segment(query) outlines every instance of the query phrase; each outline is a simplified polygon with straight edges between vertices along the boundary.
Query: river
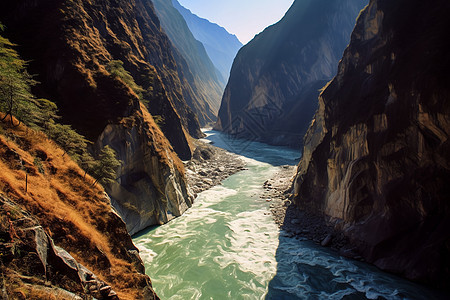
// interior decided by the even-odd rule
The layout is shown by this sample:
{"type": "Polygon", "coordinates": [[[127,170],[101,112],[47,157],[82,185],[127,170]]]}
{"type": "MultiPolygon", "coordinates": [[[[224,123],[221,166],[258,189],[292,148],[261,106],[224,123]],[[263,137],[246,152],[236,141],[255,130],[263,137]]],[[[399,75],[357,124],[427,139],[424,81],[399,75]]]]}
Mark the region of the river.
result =
{"type": "Polygon", "coordinates": [[[178,299],[182,300],[195,299],[271,299],[275,300],[292,299],[443,299],[438,294],[423,287],[380,271],[369,265],[340,257],[330,250],[317,246],[311,242],[289,237],[278,229],[272,218],[269,208],[269,203],[259,197],[263,192],[263,183],[275,173],[281,165],[295,165],[300,155],[298,151],[249,141],[235,140],[215,131],[206,131],[208,141],[217,146],[238,154],[247,162],[247,169],[231,176],[220,185],[200,194],[192,207],[182,216],[165,225],[153,228],[134,237],[134,241],[139,249],[148,274],[152,279],[154,289],[161,299],[178,299]]]}

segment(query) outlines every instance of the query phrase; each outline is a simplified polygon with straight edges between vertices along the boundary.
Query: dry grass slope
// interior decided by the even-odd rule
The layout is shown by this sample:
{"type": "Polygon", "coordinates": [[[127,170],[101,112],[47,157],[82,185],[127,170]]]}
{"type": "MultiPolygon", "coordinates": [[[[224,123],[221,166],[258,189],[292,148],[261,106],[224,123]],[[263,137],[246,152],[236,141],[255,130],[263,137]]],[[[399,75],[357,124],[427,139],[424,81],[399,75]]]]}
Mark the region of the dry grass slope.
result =
{"type": "Polygon", "coordinates": [[[14,201],[37,218],[46,231],[53,239],[56,245],[65,249],[80,263],[87,267],[108,284],[119,294],[120,299],[139,299],[141,290],[149,280],[147,276],[139,273],[133,264],[126,250],[134,248],[122,220],[112,210],[109,202],[101,186],[91,186],[95,180],[88,175],[84,178],[84,172],[53,142],[42,133],[31,130],[22,125],[16,128],[11,128],[2,122],[0,130],[0,186],[1,192],[14,201]],[[37,157],[42,161],[41,173],[34,163],[37,157]],[[26,176],[28,180],[26,191],[26,176]]]}

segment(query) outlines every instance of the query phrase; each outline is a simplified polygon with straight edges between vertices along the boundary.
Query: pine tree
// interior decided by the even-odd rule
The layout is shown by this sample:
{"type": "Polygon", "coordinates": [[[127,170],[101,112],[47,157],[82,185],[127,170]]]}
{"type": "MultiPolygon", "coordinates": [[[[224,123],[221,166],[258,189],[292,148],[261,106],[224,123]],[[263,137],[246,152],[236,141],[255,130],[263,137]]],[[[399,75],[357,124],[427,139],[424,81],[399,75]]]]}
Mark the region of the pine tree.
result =
{"type": "Polygon", "coordinates": [[[85,171],[83,178],[85,178],[87,173],[92,174],[94,171],[98,162],[86,151],[84,151],[80,158],[79,166],[85,171]]]}
{"type": "Polygon", "coordinates": [[[113,60],[108,63],[108,64],[106,68],[108,72],[109,72],[114,76],[119,78],[135,92],[138,97],[142,100],[143,100],[143,95],[144,89],[136,83],[134,79],[130,73],[123,67],[123,62],[119,60],[113,60]]]}
{"type": "Polygon", "coordinates": [[[45,131],[50,138],[63,148],[64,152],[63,157],[66,153],[70,156],[78,163],[80,163],[81,159],[86,151],[88,142],[85,137],[79,134],[69,125],[64,125],[50,121],[47,125],[47,130],[45,131]]]}
{"type": "MultiPolygon", "coordinates": [[[[0,35],[0,108],[5,114],[2,121],[6,119],[9,115],[11,124],[13,125],[13,115],[20,120],[23,118],[31,118],[36,110],[36,103],[32,93],[31,92],[31,87],[37,83],[26,70],[26,62],[20,58],[18,54],[13,48],[15,45],[5,38],[0,35]]],[[[0,23],[0,30],[5,29],[0,23]]]]}
{"type": "Polygon", "coordinates": [[[98,181],[103,185],[107,185],[113,183],[116,179],[116,172],[117,168],[122,164],[116,157],[116,153],[111,147],[107,145],[107,146],[103,147],[99,156],[99,159],[95,167],[93,174],[96,181],[92,184],[95,185],[98,181]]]}

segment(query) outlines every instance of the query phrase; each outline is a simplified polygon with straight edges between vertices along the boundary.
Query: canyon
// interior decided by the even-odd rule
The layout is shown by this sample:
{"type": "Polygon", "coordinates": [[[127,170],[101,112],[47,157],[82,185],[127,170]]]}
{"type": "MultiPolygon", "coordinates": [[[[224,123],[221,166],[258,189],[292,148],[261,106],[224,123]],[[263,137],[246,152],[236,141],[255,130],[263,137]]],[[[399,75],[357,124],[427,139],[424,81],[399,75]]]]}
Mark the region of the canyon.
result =
{"type": "Polygon", "coordinates": [[[174,50],[174,57],[177,64],[178,72],[183,74],[187,85],[195,95],[191,96],[185,92],[183,94],[185,100],[197,115],[200,123],[203,127],[215,121],[225,83],[224,80],[208,55],[203,44],[199,41],[195,39],[182,15],[178,11],[172,4],[171,1],[163,0],[153,0],[155,10],[161,23],[161,28],[167,35],[170,40],[174,50]]]}
{"type": "MultiPolygon", "coordinates": [[[[432,4],[417,0],[342,0],[295,0],[282,20],[263,31],[243,47],[239,40],[221,27],[193,14],[176,0],[87,1],[77,0],[9,0],[0,2],[0,45],[0,72],[5,72],[5,53],[14,48],[33,80],[28,92],[31,102],[54,108],[51,117],[40,116],[43,126],[24,125],[12,109],[0,113],[0,246],[1,293],[14,299],[156,299],[160,297],[195,295],[279,299],[283,297],[345,297],[402,297],[434,295],[425,288],[342,257],[364,260],[384,271],[445,291],[450,277],[450,208],[449,204],[450,152],[449,60],[446,41],[450,34],[449,1],[439,0],[432,4]],[[116,162],[112,180],[104,181],[58,143],[47,127],[56,124],[79,133],[87,152],[99,161],[104,150],[110,148],[116,162]],[[305,237],[338,251],[342,258],[306,241],[305,237]],[[310,218],[328,226],[318,234],[308,223],[310,218]],[[164,290],[154,290],[153,273],[164,290]],[[292,219],[288,213],[293,212],[306,220],[292,219]],[[214,130],[201,128],[214,125],[214,130]]],[[[7,100],[0,92],[2,110],[7,100]]],[[[0,73],[1,84],[6,81],[4,73],[0,73]]]]}
{"type": "Polygon", "coordinates": [[[42,83],[33,90],[37,96],[47,98],[57,103],[63,122],[72,126],[92,142],[91,151],[98,154],[104,145],[109,144],[122,162],[117,174],[118,180],[105,188],[123,218],[132,234],[154,224],[161,224],[182,213],[192,204],[192,198],[187,189],[181,159],[188,160],[192,155],[189,139],[201,137],[200,125],[196,115],[184,100],[184,96],[191,92],[182,73],[178,71],[175,56],[168,38],[160,28],[159,20],[150,1],[117,2],[109,5],[101,1],[90,1],[38,2],[25,0],[21,1],[5,1],[0,4],[0,18],[8,29],[6,33],[17,46],[22,58],[30,61],[29,66],[30,73],[38,74],[36,79],[42,83]],[[129,72],[143,91],[138,95],[120,78],[111,74],[107,68],[110,61],[121,61],[125,70],[129,72]]]}
{"type": "Polygon", "coordinates": [[[224,93],[215,128],[240,138],[260,141],[276,145],[283,145],[300,148],[303,137],[317,108],[317,98],[319,91],[335,74],[339,60],[347,44],[358,13],[367,3],[365,0],[327,1],[304,1],[296,0],[281,21],[269,27],[259,34],[239,51],[233,64],[229,81],[224,93]]]}

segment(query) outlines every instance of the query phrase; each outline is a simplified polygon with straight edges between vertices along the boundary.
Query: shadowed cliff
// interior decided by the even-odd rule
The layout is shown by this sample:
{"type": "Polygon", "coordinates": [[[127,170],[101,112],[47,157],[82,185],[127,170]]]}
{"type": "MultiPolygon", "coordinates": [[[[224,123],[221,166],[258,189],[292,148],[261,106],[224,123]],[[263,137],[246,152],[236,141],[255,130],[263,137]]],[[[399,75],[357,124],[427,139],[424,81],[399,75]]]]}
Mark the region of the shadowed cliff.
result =
{"type": "Polygon", "coordinates": [[[450,29],[448,16],[450,5],[448,1],[437,1],[432,4],[421,1],[398,1],[372,0],[369,5],[360,15],[350,43],[340,63],[337,76],[328,84],[319,98],[319,108],[304,140],[304,152],[295,182],[295,204],[300,208],[329,216],[334,220],[335,226],[349,237],[352,246],[341,253],[357,253],[380,268],[428,284],[447,289],[450,278],[450,188],[450,104],[448,40],[450,29]]]}
{"type": "Polygon", "coordinates": [[[292,6],[280,22],[266,29],[240,50],[233,64],[229,81],[225,91],[215,128],[238,137],[266,142],[272,144],[300,147],[302,138],[306,131],[317,107],[317,98],[320,88],[334,76],[338,62],[348,42],[359,11],[367,4],[366,0],[353,0],[337,1],[333,0],[307,1],[296,0],[292,6]]]}

